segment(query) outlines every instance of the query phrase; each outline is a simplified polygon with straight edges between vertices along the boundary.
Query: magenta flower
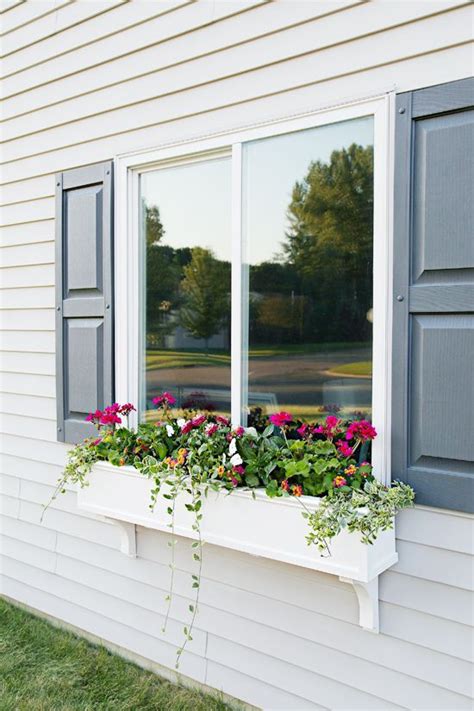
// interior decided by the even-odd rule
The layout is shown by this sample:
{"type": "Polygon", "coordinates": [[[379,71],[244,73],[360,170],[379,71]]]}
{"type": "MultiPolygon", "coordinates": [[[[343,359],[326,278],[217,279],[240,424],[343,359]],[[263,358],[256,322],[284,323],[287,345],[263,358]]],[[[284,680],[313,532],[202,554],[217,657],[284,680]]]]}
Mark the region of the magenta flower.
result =
{"type": "Polygon", "coordinates": [[[100,420],[103,414],[103,412],[97,409],[94,413],[90,413],[85,417],[86,421],[91,422],[98,423],[100,420]]]}
{"type": "Polygon", "coordinates": [[[162,406],[173,406],[176,402],[176,400],[172,394],[166,391],[164,391],[161,395],[156,397],[152,399],[153,404],[157,407],[162,406]]]}
{"type": "Polygon", "coordinates": [[[293,421],[293,418],[290,413],[284,411],[270,415],[269,419],[271,423],[278,427],[282,427],[289,423],[293,421]]]}
{"type": "Polygon", "coordinates": [[[356,439],[362,441],[373,440],[377,436],[377,432],[370,422],[366,420],[361,420],[359,421],[355,421],[350,424],[348,428],[345,436],[346,440],[356,439]]]}
{"type": "Polygon", "coordinates": [[[191,420],[188,420],[183,424],[181,428],[181,432],[182,434],[186,434],[192,430],[193,429],[193,425],[191,420]]]}
{"type": "Polygon", "coordinates": [[[237,426],[233,432],[233,435],[236,437],[241,437],[244,435],[245,431],[244,427],[240,426],[237,426]]]}
{"type": "Polygon", "coordinates": [[[127,416],[131,411],[136,411],[136,409],[133,404],[129,403],[125,403],[127,404],[122,405],[119,410],[120,413],[127,416]]]}
{"type": "Polygon", "coordinates": [[[194,427],[198,427],[202,424],[207,420],[206,416],[202,414],[197,416],[191,420],[192,426],[194,427]]]}
{"type": "Polygon", "coordinates": [[[297,433],[303,438],[305,437],[308,431],[309,427],[310,426],[306,423],[304,423],[297,429],[297,433]]]}
{"type": "Polygon", "coordinates": [[[326,424],[321,426],[316,427],[313,429],[313,433],[318,434],[324,434],[328,439],[332,439],[339,431],[339,427],[341,420],[335,416],[331,415],[326,418],[326,424]]]}
{"type": "Polygon", "coordinates": [[[215,434],[215,433],[218,429],[218,425],[215,423],[211,423],[207,425],[205,429],[205,432],[207,436],[211,436],[215,434]]]}
{"type": "Polygon", "coordinates": [[[237,465],[233,466],[233,472],[239,475],[243,475],[245,472],[245,468],[241,465],[237,465]]]}
{"type": "Polygon", "coordinates": [[[230,419],[224,416],[217,415],[215,419],[216,419],[216,422],[222,425],[227,426],[230,424],[230,419]]]}
{"type": "Polygon", "coordinates": [[[353,448],[349,446],[347,442],[343,440],[337,440],[336,445],[338,452],[344,457],[351,457],[353,453],[353,448]]]}

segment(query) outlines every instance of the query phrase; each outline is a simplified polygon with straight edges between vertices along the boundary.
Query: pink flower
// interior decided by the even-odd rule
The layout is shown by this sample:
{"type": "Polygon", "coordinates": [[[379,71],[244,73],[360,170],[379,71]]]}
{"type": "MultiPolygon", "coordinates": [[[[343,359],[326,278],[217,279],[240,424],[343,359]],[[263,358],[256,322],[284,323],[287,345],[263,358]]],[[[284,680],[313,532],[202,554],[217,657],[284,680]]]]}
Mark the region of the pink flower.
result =
{"type": "Polygon", "coordinates": [[[345,436],[346,440],[356,439],[362,441],[372,440],[376,437],[377,433],[375,429],[369,421],[365,420],[361,420],[359,421],[355,421],[350,424],[348,428],[345,436]]]}
{"type": "Polygon", "coordinates": [[[211,423],[206,426],[205,431],[206,435],[211,436],[218,430],[218,425],[215,423],[211,423]]]}
{"type": "Polygon", "coordinates": [[[293,418],[290,413],[284,411],[270,415],[269,419],[271,423],[278,427],[282,427],[289,423],[293,421],[293,418]]]}
{"type": "Polygon", "coordinates": [[[289,484],[287,479],[284,479],[281,483],[281,489],[284,491],[288,491],[289,489],[289,484]]]}
{"type": "Polygon", "coordinates": [[[339,431],[339,426],[342,420],[332,415],[331,415],[326,418],[326,424],[321,426],[321,425],[313,429],[313,433],[324,434],[328,439],[332,439],[339,431]]]}
{"type": "Polygon", "coordinates": [[[166,391],[164,391],[161,395],[156,397],[152,399],[153,404],[157,406],[157,407],[162,406],[173,406],[176,402],[176,400],[172,394],[166,391]]]}
{"type": "Polygon", "coordinates": [[[237,478],[233,476],[230,476],[230,480],[235,488],[236,487],[237,487],[239,482],[237,478]]]}
{"type": "Polygon", "coordinates": [[[297,433],[303,438],[305,437],[308,431],[309,427],[310,426],[306,423],[304,423],[297,429],[297,433]]]}
{"type": "Polygon", "coordinates": [[[131,403],[127,403],[123,405],[122,405],[119,410],[120,413],[127,416],[131,411],[136,411],[136,409],[131,403]]]}
{"type": "Polygon", "coordinates": [[[237,465],[232,467],[234,472],[235,473],[239,475],[243,475],[245,472],[245,468],[241,465],[237,465]]]}
{"type": "Polygon", "coordinates": [[[301,485],[297,484],[296,485],[292,485],[291,490],[294,496],[298,497],[302,496],[303,492],[303,489],[301,485]]]}
{"type": "Polygon", "coordinates": [[[233,432],[234,436],[236,437],[240,437],[244,435],[245,431],[244,427],[240,426],[238,426],[233,432]]]}
{"type": "Polygon", "coordinates": [[[103,414],[103,412],[97,409],[94,413],[90,413],[85,417],[86,421],[91,422],[99,422],[103,414]]]}
{"type": "Polygon", "coordinates": [[[227,442],[231,442],[233,438],[233,437],[232,433],[228,432],[225,436],[227,442]]]}
{"type": "Polygon", "coordinates": [[[96,439],[91,443],[91,446],[97,446],[101,443],[102,439],[102,437],[100,437],[96,439]]]}
{"type": "Polygon", "coordinates": [[[224,416],[217,415],[215,419],[216,419],[216,422],[222,425],[227,426],[230,424],[230,419],[224,416]]]}
{"type": "Polygon", "coordinates": [[[348,445],[344,440],[338,440],[336,443],[337,449],[340,454],[344,457],[351,457],[353,453],[353,448],[348,445]]]}
{"type": "Polygon", "coordinates": [[[339,488],[347,485],[347,481],[344,476],[339,475],[334,478],[333,483],[334,487],[339,488]]]}
{"type": "Polygon", "coordinates": [[[182,434],[186,434],[192,430],[193,429],[193,425],[191,420],[188,420],[183,424],[181,428],[181,432],[182,434]]]}
{"type": "Polygon", "coordinates": [[[206,415],[201,415],[197,416],[191,420],[191,421],[193,427],[198,427],[205,422],[207,418],[206,415]]]}

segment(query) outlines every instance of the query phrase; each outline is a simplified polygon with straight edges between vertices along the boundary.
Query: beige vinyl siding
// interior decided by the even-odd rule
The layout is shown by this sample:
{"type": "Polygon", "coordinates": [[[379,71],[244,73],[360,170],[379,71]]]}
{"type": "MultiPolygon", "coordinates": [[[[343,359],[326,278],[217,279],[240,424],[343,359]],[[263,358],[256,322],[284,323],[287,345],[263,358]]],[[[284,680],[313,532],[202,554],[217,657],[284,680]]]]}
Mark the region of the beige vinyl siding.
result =
{"type": "MultiPolygon", "coordinates": [[[[119,552],[119,530],[110,522],[78,513],[73,489],[54,502],[40,526],[40,515],[64,463],[67,446],[56,442],[54,355],[54,173],[131,151],[206,135],[394,89],[400,91],[462,78],[472,73],[472,5],[452,0],[354,2],[349,0],[208,1],[4,2],[0,16],[2,48],[2,130],[0,310],[1,549],[2,593],[133,654],[171,669],[189,604],[191,553],[184,539],[177,546],[177,589],[168,636],[161,633],[169,571],[165,534],[138,528],[138,558],[133,561],[119,552]]],[[[373,635],[358,628],[356,594],[336,578],[210,546],[205,548],[202,600],[195,638],[183,659],[182,674],[261,707],[279,709],[470,709],[472,667],[472,517],[419,508],[401,515],[397,530],[400,563],[380,578],[381,635],[373,635]]]]}

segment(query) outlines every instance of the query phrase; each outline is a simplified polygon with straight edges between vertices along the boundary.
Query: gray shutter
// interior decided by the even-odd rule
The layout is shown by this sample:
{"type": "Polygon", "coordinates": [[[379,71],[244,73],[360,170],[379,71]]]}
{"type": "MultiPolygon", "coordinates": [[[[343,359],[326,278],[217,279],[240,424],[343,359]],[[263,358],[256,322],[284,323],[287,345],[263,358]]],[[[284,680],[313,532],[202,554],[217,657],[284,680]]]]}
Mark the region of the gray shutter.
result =
{"type": "Polygon", "coordinates": [[[88,413],[112,403],[114,395],[113,304],[113,163],[107,162],[63,172],[56,176],[56,338],[57,438],[61,441],[75,443],[94,433],[94,427],[84,420],[88,413]]]}
{"type": "Polygon", "coordinates": [[[463,511],[474,512],[474,196],[473,192],[474,134],[474,80],[467,79],[417,91],[401,94],[397,98],[395,162],[394,299],[393,338],[393,404],[392,477],[407,481],[416,489],[417,503],[463,511]]]}

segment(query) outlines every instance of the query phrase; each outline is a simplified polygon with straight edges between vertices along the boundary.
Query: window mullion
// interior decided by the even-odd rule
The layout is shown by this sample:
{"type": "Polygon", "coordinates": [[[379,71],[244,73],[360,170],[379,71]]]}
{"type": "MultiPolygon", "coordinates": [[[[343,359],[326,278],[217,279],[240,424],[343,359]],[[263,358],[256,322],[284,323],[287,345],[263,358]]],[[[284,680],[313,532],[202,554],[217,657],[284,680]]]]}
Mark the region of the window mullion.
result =
{"type": "Polygon", "coordinates": [[[240,143],[232,145],[232,252],[231,307],[231,418],[234,425],[241,425],[243,402],[243,332],[243,295],[242,285],[243,281],[242,219],[242,147],[240,143]]]}

